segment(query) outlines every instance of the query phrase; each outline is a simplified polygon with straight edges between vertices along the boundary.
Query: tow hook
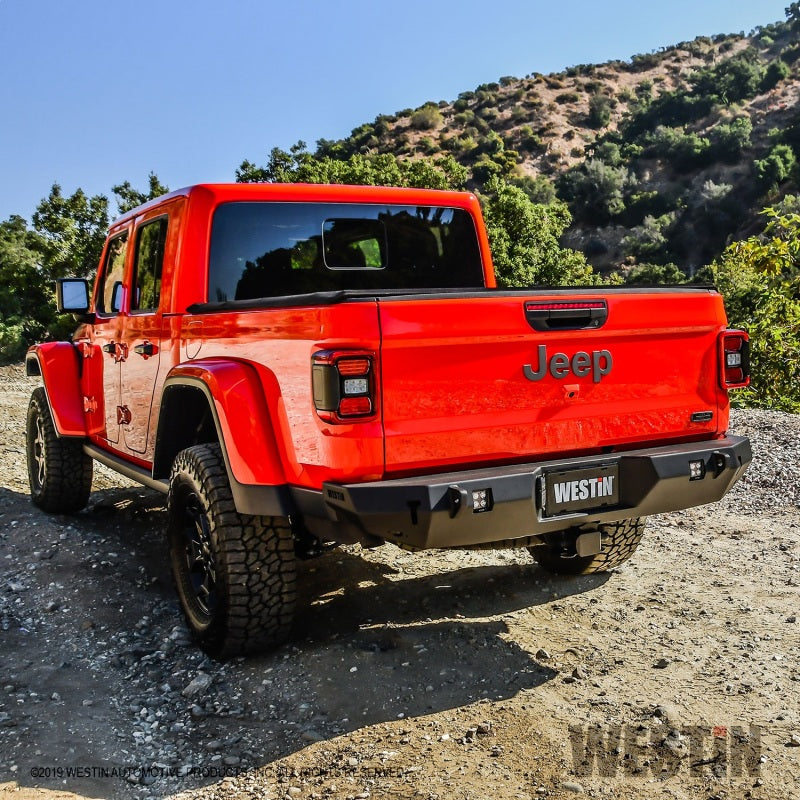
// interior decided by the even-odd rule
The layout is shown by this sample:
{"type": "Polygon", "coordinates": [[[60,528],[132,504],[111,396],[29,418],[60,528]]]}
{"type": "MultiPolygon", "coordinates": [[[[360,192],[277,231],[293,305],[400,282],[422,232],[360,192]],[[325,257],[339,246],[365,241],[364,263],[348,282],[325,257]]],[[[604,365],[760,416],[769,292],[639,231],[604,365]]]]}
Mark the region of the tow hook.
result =
{"type": "Polygon", "coordinates": [[[720,451],[715,451],[712,457],[712,461],[714,476],[716,478],[720,476],[727,466],[728,460],[728,455],[720,451]]]}
{"type": "Polygon", "coordinates": [[[599,529],[582,533],[573,534],[565,533],[559,546],[559,557],[567,559],[591,556],[599,554],[602,549],[602,537],[599,529]]]}
{"type": "Polygon", "coordinates": [[[596,555],[600,553],[602,549],[602,539],[600,530],[583,533],[576,537],[575,544],[575,549],[578,556],[583,557],[596,555]]]}

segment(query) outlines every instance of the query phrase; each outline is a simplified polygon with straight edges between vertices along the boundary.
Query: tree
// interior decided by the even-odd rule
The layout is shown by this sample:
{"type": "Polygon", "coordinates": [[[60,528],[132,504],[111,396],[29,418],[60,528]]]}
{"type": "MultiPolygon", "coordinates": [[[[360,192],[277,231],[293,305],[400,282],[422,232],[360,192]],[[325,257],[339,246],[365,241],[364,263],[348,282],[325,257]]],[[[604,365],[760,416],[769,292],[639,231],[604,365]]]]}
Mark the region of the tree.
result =
{"type": "Polygon", "coordinates": [[[634,177],[624,166],[614,167],[607,164],[599,158],[592,158],[562,175],[558,182],[559,194],[569,202],[574,210],[589,221],[604,222],[624,211],[626,195],[635,183],[634,177]]]}
{"type": "Polygon", "coordinates": [[[242,182],[292,183],[296,182],[396,186],[414,186],[420,188],[449,189],[462,189],[466,183],[468,171],[449,155],[433,159],[401,159],[391,154],[355,154],[344,160],[327,156],[319,157],[309,153],[304,142],[300,141],[287,152],[278,148],[272,149],[267,163],[263,168],[244,160],[236,173],[236,180],[242,182]]]}
{"type": "Polygon", "coordinates": [[[533,203],[523,190],[497,178],[491,178],[486,187],[487,198],[484,205],[484,215],[499,285],[510,287],[522,287],[536,284],[551,285],[590,285],[596,277],[582,253],[560,246],[559,239],[572,220],[566,205],[558,201],[548,205],[533,203]]]}
{"type": "Polygon", "coordinates": [[[749,116],[740,116],[729,122],[719,124],[711,131],[712,151],[714,156],[727,163],[734,163],[740,159],[742,149],[750,147],[753,126],[749,116]]]}
{"type": "Polygon", "coordinates": [[[58,184],[53,184],[49,196],[40,202],[33,216],[33,230],[29,229],[24,219],[16,215],[0,224],[0,364],[21,358],[29,344],[46,338],[66,335],[75,326],[69,315],[58,316],[55,308],[53,284],[56,279],[69,276],[86,277],[94,273],[98,263],[108,224],[108,200],[102,195],[89,197],[80,188],[67,198],[58,184]]]}
{"type": "Polygon", "coordinates": [[[24,219],[19,216],[13,216],[0,224],[0,365],[21,359],[28,345],[37,338],[45,335],[46,323],[52,320],[52,288],[47,283],[40,266],[40,245],[37,234],[29,230],[24,219]]]}
{"type": "MultiPolygon", "coordinates": [[[[24,219],[15,215],[0,225],[0,364],[20,358],[28,345],[46,338],[60,338],[75,328],[71,315],[58,315],[55,307],[53,285],[56,279],[66,277],[92,277],[97,269],[109,223],[108,200],[104,195],[87,196],[80,188],[66,197],[58,183],[52,185],[48,196],[39,203],[32,219],[33,229],[29,229],[24,219]]],[[[147,193],[136,191],[127,180],[113,188],[119,208],[123,212],[167,191],[154,173],[149,173],[147,193]]]]}
{"type": "Polygon", "coordinates": [[[60,185],[56,183],[52,186],[49,196],[40,202],[32,218],[33,226],[39,237],[37,241],[43,270],[51,281],[66,276],[85,277],[93,274],[98,264],[109,222],[107,198],[103,195],[87,196],[79,187],[69,198],[63,195],[60,185]]]}
{"type": "Polygon", "coordinates": [[[687,283],[688,279],[685,273],[673,263],[669,262],[665,264],[640,263],[635,266],[625,278],[625,283],[629,285],[659,285],[682,284],[687,283]]]}
{"type": "Polygon", "coordinates": [[[800,29],[800,2],[792,2],[785,10],[785,14],[787,21],[793,31],[800,29]]]}
{"type": "Polygon", "coordinates": [[[632,229],[630,233],[622,240],[622,246],[626,253],[636,256],[642,256],[653,257],[667,249],[669,231],[674,226],[678,216],[678,211],[673,212],[656,217],[652,215],[646,215],[642,223],[632,229]]]}
{"type": "Polygon", "coordinates": [[[162,184],[154,172],[150,172],[148,176],[148,191],[144,193],[134,189],[129,181],[125,181],[112,187],[112,191],[115,195],[119,213],[123,214],[150,200],[154,199],[168,193],[169,191],[168,187],[162,184]]]}
{"type": "MultiPolygon", "coordinates": [[[[572,220],[564,203],[556,202],[545,205],[532,202],[523,190],[494,176],[487,182],[484,214],[499,282],[506,286],[526,286],[536,282],[558,285],[591,283],[594,276],[582,253],[561,247],[558,240],[572,220]]],[[[237,172],[237,180],[244,182],[295,182],[409,186],[442,189],[463,189],[467,179],[467,170],[450,157],[431,159],[400,159],[390,154],[354,155],[342,160],[308,154],[304,143],[300,142],[288,152],[274,147],[265,167],[260,167],[244,161],[237,172]]]]}
{"type": "Polygon", "coordinates": [[[595,93],[590,97],[589,104],[589,111],[588,120],[591,127],[596,128],[604,128],[610,123],[612,102],[608,96],[600,93],[595,93]]]}
{"type": "Polygon", "coordinates": [[[712,148],[711,140],[692,131],[688,132],[681,128],[658,126],[653,132],[645,137],[646,146],[648,154],[668,161],[677,172],[687,172],[706,162],[712,148]]]}
{"type": "Polygon", "coordinates": [[[775,208],[766,208],[763,213],[769,221],[763,234],[730,245],[712,266],[715,283],[724,295],[731,326],[748,330],[751,336],[751,360],[752,386],[741,395],[754,405],[772,407],[796,413],[800,411],[800,213],[785,213],[775,208]]]}
{"type": "Polygon", "coordinates": [[[767,71],[756,49],[749,46],[747,49],[723,61],[711,68],[698,70],[691,78],[694,96],[714,98],[727,105],[753,97],[757,94],[767,71]]]}
{"type": "Polygon", "coordinates": [[[791,147],[784,144],[776,144],[764,159],[756,160],[754,164],[757,178],[762,185],[768,187],[776,187],[788,178],[796,163],[796,158],[791,147]]]}
{"type": "Polygon", "coordinates": [[[526,175],[513,178],[509,181],[514,185],[523,190],[528,197],[533,203],[547,205],[556,201],[556,191],[552,181],[542,175],[535,176],[526,175]]]}
{"type": "Polygon", "coordinates": [[[786,79],[791,74],[791,70],[788,64],[780,58],[778,58],[770,63],[767,69],[763,80],[760,87],[761,92],[765,93],[771,90],[780,82],[786,79]]]}

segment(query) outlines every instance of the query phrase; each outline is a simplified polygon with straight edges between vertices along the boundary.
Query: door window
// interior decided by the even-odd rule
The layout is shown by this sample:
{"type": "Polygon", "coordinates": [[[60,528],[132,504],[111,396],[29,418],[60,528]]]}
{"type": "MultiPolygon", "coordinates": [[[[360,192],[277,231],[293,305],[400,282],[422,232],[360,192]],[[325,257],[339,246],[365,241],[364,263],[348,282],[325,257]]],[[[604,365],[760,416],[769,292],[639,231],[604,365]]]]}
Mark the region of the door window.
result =
{"type": "Polygon", "coordinates": [[[100,286],[97,302],[97,312],[104,314],[115,314],[119,312],[121,305],[127,241],[127,231],[109,241],[107,248],[104,266],[100,280],[100,286]]]}
{"type": "Polygon", "coordinates": [[[167,217],[160,217],[141,226],[137,231],[131,310],[141,312],[154,311],[158,308],[160,296],[163,261],[167,230],[167,217]]]}

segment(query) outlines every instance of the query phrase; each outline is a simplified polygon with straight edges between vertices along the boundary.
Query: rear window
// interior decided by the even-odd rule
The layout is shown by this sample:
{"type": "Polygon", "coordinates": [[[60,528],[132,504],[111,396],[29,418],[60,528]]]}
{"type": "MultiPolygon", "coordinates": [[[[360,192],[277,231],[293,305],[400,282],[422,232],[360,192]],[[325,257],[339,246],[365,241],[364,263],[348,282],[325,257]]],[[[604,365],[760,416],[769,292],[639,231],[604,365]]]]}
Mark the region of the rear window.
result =
{"type": "Polygon", "coordinates": [[[465,288],[481,288],[484,284],[479,247],[473,219],[466,210],[446,207],[326,203],[235,202],[219,205],[213,217],[210,252],[208,301],[212,303],[341,290],[465,288]]]}

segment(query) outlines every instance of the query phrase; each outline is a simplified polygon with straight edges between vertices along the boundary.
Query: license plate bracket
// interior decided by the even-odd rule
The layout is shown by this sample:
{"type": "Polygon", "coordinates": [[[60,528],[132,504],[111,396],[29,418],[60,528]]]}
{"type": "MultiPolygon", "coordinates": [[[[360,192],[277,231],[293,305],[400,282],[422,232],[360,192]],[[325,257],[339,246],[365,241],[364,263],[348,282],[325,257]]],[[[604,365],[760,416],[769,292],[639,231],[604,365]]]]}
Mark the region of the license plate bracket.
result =
{"type": "Polygon", "coordinates": [[[590,510],[597,510],[615,506],[619,503],[619,469],[617,463],[567,470],[544,472],[543,514],[548,517],[590,510]]]}

